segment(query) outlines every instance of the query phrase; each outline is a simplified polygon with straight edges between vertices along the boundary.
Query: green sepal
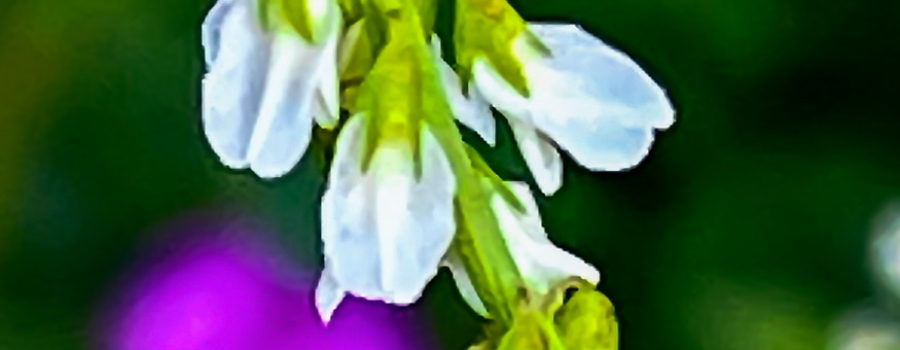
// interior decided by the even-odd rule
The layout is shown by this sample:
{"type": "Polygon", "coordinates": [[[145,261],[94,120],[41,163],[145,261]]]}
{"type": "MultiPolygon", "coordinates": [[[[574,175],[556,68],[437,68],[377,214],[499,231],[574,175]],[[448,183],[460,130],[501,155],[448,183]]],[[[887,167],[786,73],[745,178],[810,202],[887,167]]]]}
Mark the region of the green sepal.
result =
{"type": "Polygon", "coordinates": [[[281,13],[294,30],[309,42],[316,42],[316,30],[315,22],[311,17],[312,15],[309,8],[309,0],[280,0],[281,4],[281,13]]]}
{"type": "MultiPolygon", "coordinates": [[[[384,45],[383,29],[380,22],[367,15],[350,26],[359,26],[358,38],[352,43],[352,47],[347,48],[348,52],[341,52],[348,57],[341,57],[342,70],[340,74],[341,98],[341,106],[352,114],[357,110],[356,103],[359,92],[360,86],[373,67],[378,56],[384,45]]],[[[345,40],[353,40],[346,36],[345,36],[345,40]]]]}
{"type": "Polygon", "coordinates": [[[504,0],[458,0],[457,4],[454,37],[459,71],[464,89],[469,86],[468,82],[472,79],[472,68],[475,60],[479,58],[486,59],[509,84],[521,94],[526,97],[530,96],[529,82],[524,72],[523,64],[514,54],[514,44],[521,35],[528,35],[527,40],[537,40],[532,36],[528,34],[526,23],[512,7],[504,0]]]}
{"type": "MultiPolygon", "coordinates": [[[[366,17],[367,24],[373,32],[384,32],[385,43],[378,53],[373,66],[365,75],[356,102],[356,109],[367,113],[371,119],[368,128],[367,152],[363,165],[367,167],[377,143],[384,139],[399,138],[408,140],[412,144],[417,177],[421,170],[418,151],[421,126],[428,111],[425,105],[425,96],[430,90],[424,87],[428,82],[423,78],[433,66],[426,49],[417,10],[406,0],[376,0],[371,3],[372,16],[366,17]]],[[[370,47],[373,53],[376,48],[370,47]]]]}
{"type": "Polygon", "coordinates": [[[267,30],[271,28],[271,14],[272,10],[271,3],[272,0],[260,0],[257,4],[257,12],[260,21],[261,27],[267,30]]]}
{"type": "Polygon", "coordinates": [[[413,154],[418,156],[419,132],[421,125],[421,109],[418,102],[420,99],[414,97],[416,84],[414,78],[417,67],[408,51],[393,42],[389,42],[382,51],[360,88],[357,100],[357,109],[367,114],[370,119],[368,126],[367,152],[364,158],[364,168],[366,168],[377,145],[382,140],[399,138],[408,140],[413,147],[413,154]]]}
{"type": "Polygon", "coordinates": [[[433,31],[438,9],[437,2],[439,0],[410,0],[417,9],[421,25],[423,32],[427,38],[433,31]]]}
{"type": "Polygon", "coordinates": [[[299,35],[308,42],[315,44],[321,42],[330,34],[332,21],[341,17],[341,9],[330,0],[259,0],[259,15],[263,28],[271,31],[288,30],[299,35]],[[321,18],[317,18],[310,7],[310,1],[326,1],[323,5],[327,7],[324,14],[320,14],[321,18]]]}
{"type": "Polygon", "coordinates": [[[353,23],[363,18],[365,14],[364,3],[360,0],[338,0],[339,7],[340,7],[343,14],[343,17],[346,23],[353,23]]]}

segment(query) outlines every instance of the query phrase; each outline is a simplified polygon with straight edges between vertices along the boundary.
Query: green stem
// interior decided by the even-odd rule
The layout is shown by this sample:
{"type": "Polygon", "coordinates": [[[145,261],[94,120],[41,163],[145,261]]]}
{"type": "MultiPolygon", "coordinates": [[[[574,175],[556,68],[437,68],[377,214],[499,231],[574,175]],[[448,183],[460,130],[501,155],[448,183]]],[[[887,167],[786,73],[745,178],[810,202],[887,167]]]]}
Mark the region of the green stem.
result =
{"type": "Polygon", "coordinates": [[[450,162],[457,181],[456,217],[457,231],[453,247],[460,253],[464,266],[472,281],[476,291],[489,313],[505,331],[511,325],[514,311],[518,308],[522,279],[505,242],[498,223],[490,204],[497,192],[496,186],[485,172],[469,154],[456,125],[427,42],[431,34],[429,26],[423,26],[421,13],[430,13],[435,0],[370,0],[388,26],[389,47],[382,51],[382,58],[390,60],[378,63],[367,79],[377,75],[382,84],[392,84],[392,89],[382,89],[367,91],[372,106],[386,114],[396,115],[399,109],[405,109],[412,119],[424,123],[439,142],[450,162]],[[405,101],[392,100],[384,101],[387,93],[394,88],[404,91],[405,101]],[[396,66],[404,63],[409,64],[403,68],[396,66]],[[427,6],[425,10],[416,6],[427,6]],[[385,58],[388,51],[391,56],[385,58]]]}
{"type": "Polygon", "coordinates": [[[494,196],[493,187],[485,176],[474,169],[474,160],[470,156],[455,123],[437,74],[437,69],[431,59],[424,33],[418,33],[416,37],[423,38],[417,41],[422,58],[420,62],[423,69],[423,84],[422,95],[425,120],[442,146],[449,159],[457,180],[457,223],[458,227],[454,247],[461,255],[464,266],[469,275],[478,294],[490,315],[503,325],[510,326],[514,311],[518,305],[518,290],[522,285],[522,279],[505,242],[498,223],[490,204],[494,196]]]}

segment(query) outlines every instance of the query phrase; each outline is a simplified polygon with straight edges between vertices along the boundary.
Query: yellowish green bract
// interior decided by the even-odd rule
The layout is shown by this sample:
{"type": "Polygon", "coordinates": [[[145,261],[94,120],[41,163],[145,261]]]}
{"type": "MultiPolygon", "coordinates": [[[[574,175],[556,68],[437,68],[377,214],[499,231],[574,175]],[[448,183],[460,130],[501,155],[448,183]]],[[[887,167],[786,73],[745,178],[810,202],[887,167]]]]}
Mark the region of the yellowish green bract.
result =
{"type": "Polygon", "coordinates": [[[309,42],[317,42],[321,33],[317,33],[316,23],[309,5],[309,0],[259,0],[259,11],[263,27],[269,30],[281,30],[275,23],[284,22],[289,24],[291,29],[309,42]]]}
{"type": "Polygon", "coordinates": [[[281,11],[280,11],[296,31],[307,40],[313,42],[317,41],[315,30],[315,26],[310,9],[309,2],[308,0],[280,0],[281,7],[281,11]]]}
{"type": "Polygon", "coordinates": [[[513,46],[516,39],[526,32],[526,23],[505,0],[458,0],[456,25],[454,34],[457,51],[457,57],[464,88],[471,77],[471,71],[475,59],[482,57],[488,60],[508,82],[524,96],[529,96],[529,88],[527,79],[524,74],[522,64],[514,55],[513,46]]]}
{"type": "Polygon", "coordinates": [[[618,324],[615,318],[613,306],[606,296],[595,290],[591,284],[576,278],[565,281],[554,287],[551,292],[543,296],[530,295],[527,290],[523,290],[519,297],[520,306],[516,309],[511,326],[507,330],[488,329],[486,339],[469,350],[486,350],[490,349],[505,350],[523,349],[540,350],[618,350],[618,324]]]}
{"type": "Polygon", "coordinates": [[[566,349],[583,349],[612,350],[618,348],[618,325],[615,317],[613,305],[606,296],[592,288],[588,289],[581,289],[575,292],[571,299],[556,312],[555,321],[566,349]]]}

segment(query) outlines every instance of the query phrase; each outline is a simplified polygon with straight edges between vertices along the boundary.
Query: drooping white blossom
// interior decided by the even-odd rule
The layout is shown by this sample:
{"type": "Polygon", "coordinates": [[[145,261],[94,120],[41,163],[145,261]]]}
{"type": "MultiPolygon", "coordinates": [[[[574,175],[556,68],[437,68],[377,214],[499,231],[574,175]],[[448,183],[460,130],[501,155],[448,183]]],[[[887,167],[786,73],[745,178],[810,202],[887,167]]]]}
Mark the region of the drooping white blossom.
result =
{"type": "Polygon", "coordinates": [[[270,11],[257,0],[219,0],[210,11],[202,25],[202,36],[208,72],[204,78],[202,95],[204,131],[211,146],[224,164],[236,169],[251,168],[259,177],[272,178],[285,174],[300,160],[308,146],[314,119],[321,127],[332,128],[338,120],[337,48],[341,33],[341,11],[333,0],[307,0],[314,29],[321,34],[321,40],[311,42],[297,33],[285,19],[275,11],[267,15],[259,11],[270,11]]]}
{"type": "Polygon", "coordinates": [[[580,164],[594,171],[617,171],[635,166],[646,156],[653,141],[655,129],[665,129],[674,122],[674,112],[663,89],[657,84],[629,57],[604,43],[575,25],[553,24],[530,24],[527,31],[514,42],[514,53],[522,64],[530,95],[526,97],[513,88],[484,57],[476,59],[472,67],[475,84],[482,95],[509,120],[524,158],[541,190],[546,194],[553,194],[561,185],[562,164],[554,145],[566,151],[580,164]],[[545,52],[539,43],[545,44],[549,52],[545,52]]]}
{"type": "MultiPolygon", "coordinates": [[[[539,295],[547,294],[553,286],[572,277],[579,277],[593,284],[599,283],[600,273],[591,265],[574,255],[555,245],[548,237],[541,220],[540,214],[529,187],[522,182],[506,182],[506,184],[524,208],[522,212],[499,193],[495,193],[491,199],[491,209],[497,221],[506,246],[526,286],[528,290],[539,295]]],[[[449,254],[444,264],[449,267],[464,300],[478,313],[486,316],[486,309],[480,300],[458,255],[449,254]]]]}
{"type": "Polygon", "coordinates": [[[317,291],[317,305],[324,320],[328,320],[346,293],[369,299],[374,299],[401,305],[410,304],[417,300],[425,286],[437,272],[441,260],[448,248],[455,232],[453,201],[455,193],[455,180],[447,157],[427,126],[421,126],[418,149],[406,137],[386,137],[376,141],[367,166],[365,162],[368,147],[369,119],[363,114],[358,114],[346,122],[337,140],[335,157],[330,171],[328,187],[322,201],[322,239],[324,243],[325,269],[317,291]],[[414,152],[419,152],[415,161],[414,152]]]}

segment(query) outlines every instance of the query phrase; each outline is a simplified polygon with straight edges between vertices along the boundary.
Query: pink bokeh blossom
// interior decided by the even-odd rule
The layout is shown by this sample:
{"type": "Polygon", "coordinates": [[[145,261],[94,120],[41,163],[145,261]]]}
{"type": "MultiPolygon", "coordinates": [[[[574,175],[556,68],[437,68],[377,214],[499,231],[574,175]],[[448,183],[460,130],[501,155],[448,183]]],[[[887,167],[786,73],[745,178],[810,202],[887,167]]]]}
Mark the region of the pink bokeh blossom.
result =
{"type": "Polygon", "coordinates": [[[162,248],[152,253],[130,273],[123,287],[103,317],[103,343],[112,350],[289,350],[304,349],[379,350],[430,349],[421,315],[414,309],[394,307],[380,303],[350,298],[344,302],[327,328],[322,324],[312,301],[317,276],[298,269],[262,238],[263,234],[246,229],[199,223],[195,220],[188,223],[182,222],[171,229],[162,248]]]}

